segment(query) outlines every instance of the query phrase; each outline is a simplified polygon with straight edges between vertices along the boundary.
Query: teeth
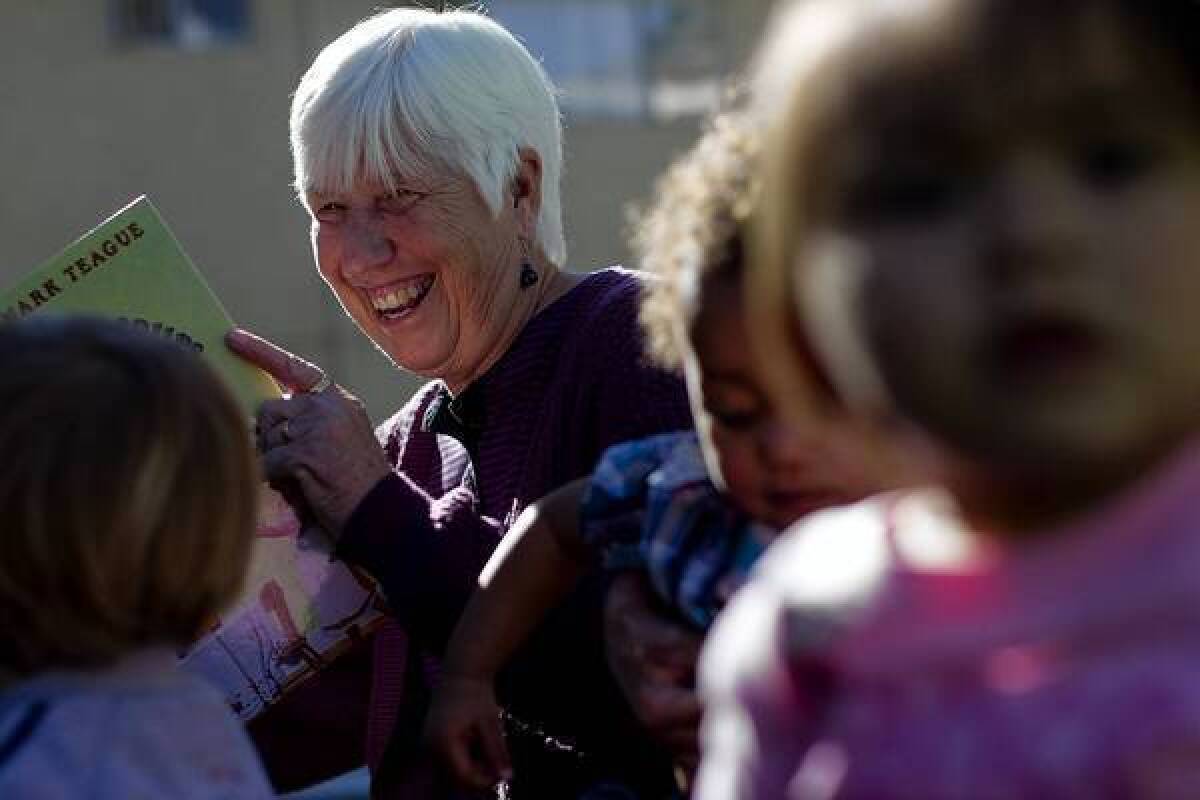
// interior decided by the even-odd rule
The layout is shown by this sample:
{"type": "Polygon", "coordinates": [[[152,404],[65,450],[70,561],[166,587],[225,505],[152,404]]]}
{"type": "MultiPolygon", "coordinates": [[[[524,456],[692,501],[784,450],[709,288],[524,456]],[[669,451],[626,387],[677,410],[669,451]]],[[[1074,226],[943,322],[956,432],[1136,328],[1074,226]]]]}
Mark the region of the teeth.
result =
{"type": "Polygon", "coordinates": [[[371,297],[371,303],[376,310],[385,313],[399,311],[413,304],[427,292],[433,283],[433,276],[427,276],[412,284],[391,291],[384,294],[376,294],[371,297]]]}

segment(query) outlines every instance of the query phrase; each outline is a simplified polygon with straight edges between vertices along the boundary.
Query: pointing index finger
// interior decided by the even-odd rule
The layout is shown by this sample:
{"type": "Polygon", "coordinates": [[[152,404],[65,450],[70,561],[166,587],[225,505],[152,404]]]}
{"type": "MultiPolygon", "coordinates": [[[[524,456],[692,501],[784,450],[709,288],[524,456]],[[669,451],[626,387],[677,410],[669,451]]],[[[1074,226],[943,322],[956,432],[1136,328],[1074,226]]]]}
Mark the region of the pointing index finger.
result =
{"type": "Polygon", "coordinates": [[[287,389],[302,392],[319,383],[324,377],[324,372],[314,364],[246,330],[235,328],[227,333],[225,337],[226,345],[237,355],[263,369],[287,389]]]}

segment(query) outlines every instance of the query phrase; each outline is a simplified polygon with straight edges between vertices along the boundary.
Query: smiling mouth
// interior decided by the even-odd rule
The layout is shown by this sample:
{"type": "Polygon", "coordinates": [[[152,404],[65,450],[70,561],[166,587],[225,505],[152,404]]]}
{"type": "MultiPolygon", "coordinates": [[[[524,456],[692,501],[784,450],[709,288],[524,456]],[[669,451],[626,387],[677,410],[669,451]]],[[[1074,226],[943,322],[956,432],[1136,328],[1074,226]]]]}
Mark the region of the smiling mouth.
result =
{"type": "Polygon", "coordinates": [[[406,317],[415,311],[429,293],[435,281],[434,274],[426,274],[376,289],[369,290],[369,299],[377,317],[385,321],[393,321],[406,317]]]}

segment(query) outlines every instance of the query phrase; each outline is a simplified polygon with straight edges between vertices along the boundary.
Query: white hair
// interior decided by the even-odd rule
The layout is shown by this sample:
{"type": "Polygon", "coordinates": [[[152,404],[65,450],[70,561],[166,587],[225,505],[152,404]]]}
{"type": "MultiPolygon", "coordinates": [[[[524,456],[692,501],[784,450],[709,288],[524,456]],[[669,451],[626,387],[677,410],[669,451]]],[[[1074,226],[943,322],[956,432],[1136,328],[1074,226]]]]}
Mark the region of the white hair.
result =
{"type": "Polygon", "coordinates": [[[511,33],[485,16],[470,11],[436,12],[402,7],[363,20],[323,49],[302,78],[292,101],[290,127],[296,190],[302,195],[313,190],[342,192],[365,180],[396,190],[398,177],[457,172],[470,178],[493,213],[498,214],[518,169],[520,148],[535,150],[541,161],[540,207],[535,242],[549,261],[563,267],[567,255],[561,219],[560,181],[562,160],[561,121],[554,88],[541,66],[511,33]]]}

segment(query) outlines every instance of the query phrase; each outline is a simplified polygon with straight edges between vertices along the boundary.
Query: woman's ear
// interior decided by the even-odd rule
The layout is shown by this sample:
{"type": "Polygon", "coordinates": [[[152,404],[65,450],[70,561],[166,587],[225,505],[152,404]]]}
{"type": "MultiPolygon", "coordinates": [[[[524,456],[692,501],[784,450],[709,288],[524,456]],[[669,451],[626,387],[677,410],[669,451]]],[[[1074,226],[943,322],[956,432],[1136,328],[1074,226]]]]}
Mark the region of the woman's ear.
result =
{"type": "Polygon", "coordinates": [[[513,205],[521,235],[532,240],[535,236],[541,201],[542,163],[539,154],[531,148],[521,148],[518,152],[518,163],[512,186],[513,205]]]}

